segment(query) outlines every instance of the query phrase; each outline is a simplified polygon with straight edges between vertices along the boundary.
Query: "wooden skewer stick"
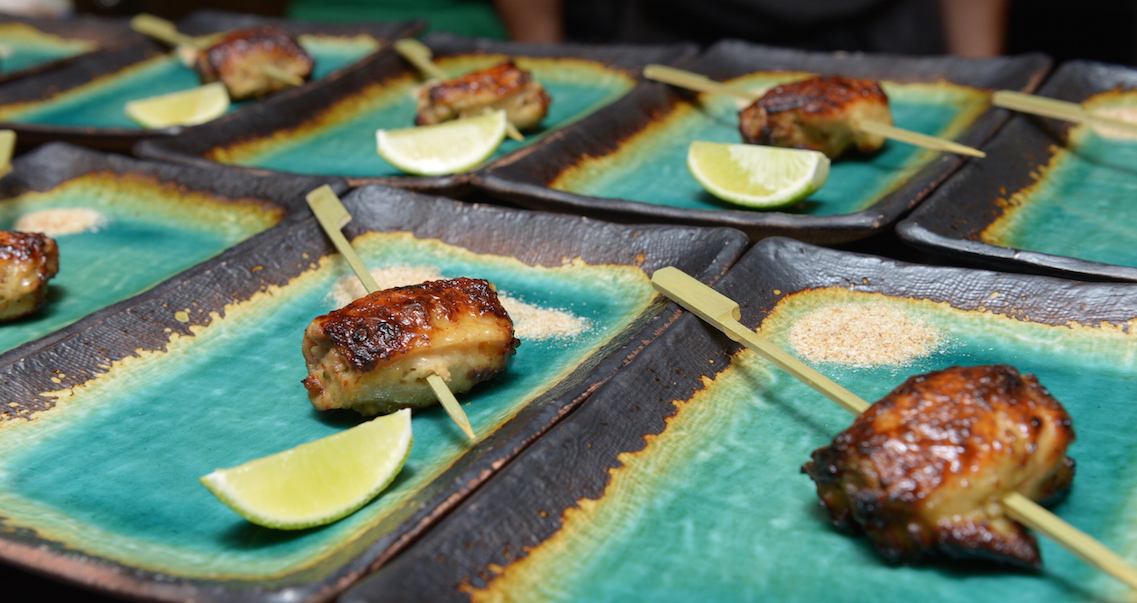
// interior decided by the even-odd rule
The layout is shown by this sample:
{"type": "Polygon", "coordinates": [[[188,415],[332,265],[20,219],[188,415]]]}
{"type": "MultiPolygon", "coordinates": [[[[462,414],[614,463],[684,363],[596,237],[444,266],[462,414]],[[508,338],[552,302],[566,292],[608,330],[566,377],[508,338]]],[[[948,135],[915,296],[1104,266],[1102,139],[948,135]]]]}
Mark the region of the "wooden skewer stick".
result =
{"type": "Polygon", "coordinates": [[[0,176],[4,176],[12,170],[11,160],[14,154],[16,139],[16,133],[12,130],[0,130],[0,176]]]}
{"type": "MultiPolygon", "coordinates": [[[[663,65],[652,64],[645,66],[643,73],[645,78],[701,92],[731,96],[752,102],[758,98],[753,92],[713,80],[703,75],[663,65]]],[[[956,142],[873,121],[858,120],[854,125],[863,131],[897,141],[933,150],[949,152],[976,157],[986,157],[984,152],[956,142]]]]}
{"type": "Polygon", "coordinates": [[[1096,114],[1076,103],[1011,91],[1000,90],[993,93],[991,102],[995,106],[1035,115],[1079,123],[1084,123],[1121,129],[1131,133],[1137,133],[1137,123],[1096,114]]]}
{"type": "MultiPolygon", "coordinates": [[[[327,184],[309,192],[306,198],[320,225],[360,280],[367,292],[372,293],[380,289],[378,285],[342,232],[342,228],[351,221],[351,216],[335,193],[327,184]]],[[[459,403],[440,376],[433,373],[426,378],[428,383],[443,407],[451,418],[463,431],[471,441],[476,438],[468,418],[459,403]]]]}
{"type": "MultiPolygon", "coordinates": [[[[722,331],[733,340],[740,342],[833,401],[852,414],[861,414],[871,405],[802,363],[739,322],[741,316],[739,304],[674,267],[663,267],[652,275],[653,286],[666,296],[722,331]]],[[[1073,527],[1030,499],[1017,493],[1011,493],[1003,499],[1004,506],[1013,519],[1049,537],[1083,560],[1137,589],[1137,572],[1119,556],[1091,537],[1073,527]]]]}
{"type": "MultiPolygon", "coordinates": [[[[433,62],[433,54],[430,48],[415,38],[404,38],[397,40],[394,44],[396,51],[416,68],[429,80],[442,80],[449,79],[449,75],[433,62]]],[[[506,127],[508,136],[516,141],[524,141],[524,136],[513,124],[507,121],[506,127]]]]}
{"type": "MultiPolygon", "coordinates": [[[[156,39],[176,48],[188,48],[195,54],[200,52],[210,47],[220,38],[221,34],[216,34],[197,37],[187,35],[178,31],[175,24],[167,20],[146,13],[142,13],[130,19],[131,28],[138,32],[156,39]]],[[[304,84],[305,80],[295,74],[285,71],[274,65],[266,64],[258,67],[266,76],[292,86],[299,86],[304,84]]]]}

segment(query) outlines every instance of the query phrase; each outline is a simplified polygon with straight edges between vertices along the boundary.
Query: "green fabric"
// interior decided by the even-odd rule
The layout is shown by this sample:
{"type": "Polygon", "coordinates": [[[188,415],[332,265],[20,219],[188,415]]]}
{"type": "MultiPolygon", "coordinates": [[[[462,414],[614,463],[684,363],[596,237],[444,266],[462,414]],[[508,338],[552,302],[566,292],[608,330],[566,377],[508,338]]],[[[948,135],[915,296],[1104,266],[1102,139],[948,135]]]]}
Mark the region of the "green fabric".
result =
{"type": "Polygon", "coordinates": [[[474,37],[506,39],[508,34],[491,3],[480,0],[293,0],[289,5],[287,16],[296,20],[353,22],[368,21],[396,21],[423,20],[428,23],[426,32],[445,32],[474,37]]]}

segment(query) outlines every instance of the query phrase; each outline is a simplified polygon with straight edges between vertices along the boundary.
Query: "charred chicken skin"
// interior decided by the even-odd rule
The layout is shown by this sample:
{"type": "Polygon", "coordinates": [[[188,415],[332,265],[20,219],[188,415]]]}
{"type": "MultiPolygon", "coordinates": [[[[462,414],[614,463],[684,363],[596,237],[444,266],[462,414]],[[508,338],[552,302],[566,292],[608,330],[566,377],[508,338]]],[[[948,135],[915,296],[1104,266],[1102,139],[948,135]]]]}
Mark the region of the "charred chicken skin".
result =
{"type": "Polygon", "coordinates": [[[287,88],[290,84],[266,72],[266,66],[305,81],[310,77],[315,63],[313,58],[290,36],[277,26],[265,26],[238,30],[228,33],[218,42],[198,54],[195,67],[204,83],[223,81],[232,100],[262,97],[287,88]]]}
{"type": "Polygon", "coordinates": [[[1067,492],[1074,475],[1074,462],[1065,453],[1074,436],[1069,415],[1032,375],[1022,375],[1009,365],[953,367],[911,378],[865,411],[828,446],[816,450],[801,470],[814,480],[821,502],[837,528],[868,535],[878,552],[893,562],[907,562],[935,554],[955,558],[988,558],[1034,569],[1042,564],[1035,536],[1006,515],[1001,500],[1013,491],[1041,503],[1051,502],[1067,492]]]}
{"type": "Polygon", "coordinates": [[[875,152],[883,145],[884,139],[877,135],[865,133],[856,127],[856,120],[863,119],[891,125],[892,121],[888,98],[878,83],[871,80],[855,79],[838,76],[824,76],[777,86],[739,113],[740,131],[744,141],[752,144],[817,150],[834,159],[853,149],[863,153],[875,152]]]}
{"type": "Polygon", "coordinates": [[[489,111],[504,110],[510,123],[520,131],[530,130],[536,127],[548,112],[550,96],[541,84],[533,80],[529,72],[518,68],[511,60],[490,68],[469,73],[460,77],[442,82],[420,91],[415,125],[430,125],[461,118],[477,116],[489,111]]]}
{"type": "Polygon", "coordinates": [[[54,240],[42,234],[8,231],[0,231],[0,320],[8,320],[28,315],[42,307],[46,301],[48,281],[57,274],[59,267],[58,247],[54,240]]]}
{"type": "Polygon", "coordinates": [[[513,324],[488,280],[457,278],[374,292],[340,309],[314,319],[305,332],[302,351],[310,374],[303,382],[313,405],[319,410],[352,409],[366,416],[389,413],[404,408],[425,407],[437,401],[426,379],[432,373],[439,375],[453,393],[461,393],[505,370],[519,342],[514,336],[513,324]]]}

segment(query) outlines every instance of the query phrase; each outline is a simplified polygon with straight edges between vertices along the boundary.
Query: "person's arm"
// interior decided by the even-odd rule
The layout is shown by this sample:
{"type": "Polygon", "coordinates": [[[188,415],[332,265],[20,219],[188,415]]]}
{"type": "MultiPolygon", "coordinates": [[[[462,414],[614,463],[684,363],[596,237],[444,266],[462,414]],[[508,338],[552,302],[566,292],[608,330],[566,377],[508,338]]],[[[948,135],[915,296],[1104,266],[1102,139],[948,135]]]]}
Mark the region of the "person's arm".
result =
{"type": "Polygon", "coordinates": [[[998,56],[1005,51],[1007,19],[1009,8],[1009,0],[940,0],[945,29],[945,36],[949,53],[966,57],[985,57],[998,56]]]}
{"type": "Polygon", "coordinates": [[[512,40],[534,42],[559,42],[564,40],[564,32],[562,0],[493,0],[494,5],[512,40]]]}

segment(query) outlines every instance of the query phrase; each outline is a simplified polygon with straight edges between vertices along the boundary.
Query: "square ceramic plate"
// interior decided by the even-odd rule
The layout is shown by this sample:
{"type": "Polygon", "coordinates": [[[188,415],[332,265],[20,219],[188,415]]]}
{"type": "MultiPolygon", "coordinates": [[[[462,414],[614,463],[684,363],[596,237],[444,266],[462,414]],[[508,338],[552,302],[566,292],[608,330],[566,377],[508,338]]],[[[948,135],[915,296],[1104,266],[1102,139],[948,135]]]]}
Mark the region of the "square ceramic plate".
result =
{"type": "Polygon", "coordinates": [[[6,529],[0,535],[0,557],[10,564],[117,596],[163,600],[326,601],[370,569],[377,568],[578,404],[680,315],[654,293],[646,274],[673,263],[709,281],[717,279],[746,247],[746,236],[734,230],[660,226],[626,227],[575,217],[496,208],[374,186],[355,190],[343,199],[354,218],[345,231],[383,287],[438,275],[482,277],[494,282],[514,320],[520,344],[506,372],[459,397],[479,439],[472,445],[438,405],[414,413],[414,446],[408,463],[388,490],[352,516],[321,528],[290,532],[259,528],[232,512],[197,481],[202,475],[329,435],[361,421],[353,411],[320,413],[312,408],[301,381],[307,375],[300,345],[308,322],[358,295],[356,278],[313,220],[275,229],[247,248],[101,317],[68,339],[0,366],[6,401],[0,424],[0,512],[6,529]]]}
{"type": "MultiPolygon", "coordinates": [[[[1023,115],[1015,117],[989,144],[988,157],[959,171],[908,218],[897,225],[897,234],[903,241],[953,260],[1006,270],[1047,274],[1087,280],[1137,280],[1137,209],[1132,202],[1137,177],[1137,140],[1134,136],[1023,115]]],[[[1137,69],[1078,61],[1063,64],[1039,91],[1041,95],[1084,104],[1093,110],[1137,121],[1137,69]]]]}
{"type": "Polygon", "coordinates": [[[16,159],[13,172],[0,180],[0,229],[42,232],[56,239],[60,256],[60,273],[48,283],[48,303],[33,315],[0,325],[0,363],[21,358],[33,347],[41,347],[71,336],[82,327],[66,327],[156,286],[214,257],[227,257],[228,253],[264,231],[311,216],[302,192],[330,182],[336,190],[346,190],[346,184],[335,179],[298,177],[269,180],[239,174],[220,180],[210,170],[131,159],[54,142],[16,159]]]}
{"type": "MultiPolygon", "coordinates": [[[[1037,574],[983,563],[927,563],[899,566],[888,564],[863,539],[836,531],[819,505],[813,482],[798,469],[852,421],[844,410],[695,317],[687,314],[582,405],[393,562],[349,591],[339,601],[694,601],[1127,601],[1128,589],[1040,536],[1044,567],[1037,574]]],[[[1052,510],[1132,561],[1137,558],[1134,502],[1137,480],[1128,468],[1137,452],[1130,425],[1137,416],[1137,340],[1130,333],[1137,316],[1137,285],[1076,283],[1052,278],[910,264],[811,246],[789,239],[773,238],[757,243],[715,287],[741,304],[742,322],[867,401],[875,401],[911,376],[954,365],[1008,364],[1035,375],[1070,412],[1077,438],[1070,449],[1078,474],[1069,496],[1052,510]]]]}
{"type": "MultiPolygon", "coordinates": [[[[273,172],[338,175],[355,184],[380,183],[423,191],[454,194],[466,191],[469,174],[429,177],[407,176],[377,155],[375,130],[413,127],[416,110],[416,94],[423,77],[398,55],[390,55],[364,69],[330,84],[318,93],[294,97],[282,105],[249,112],[199,128],[176,138],[146,141],[135,148],[136,155],[202,165],[228,164],[258,173],[273,172]]],[[[693,55],[694,47],[686,45],[657,46],[533,44],[464,38],[446,34],[432,34],[424,39],[440,67],[454,76],[495,65],[511,57],[546,87],[552,97],[548,114],[535,132],[527,133],[523,142],[507,138],[491,158],[490,162],[512,156],[594,111],[618,100],[635,87],[646,63],[670,63],[693,55]]]]}
{"type": "MultiPolygon", "coordinates": [[[[886,230],[963,162],[960,156],[926,151],[891,141],[876,156],[835,160],[825,187],[790,210],[763,212],[737,209],[710,196],[687,171],[686,154],[691,141],[741,142],[736,114],[746,103],[727,97],[696,96],[659,83],[645,86],[619,106],[597,114],[549,144],[497,164],[476,177],[475,186],[521,206],[629,221],[733,226],[749,233],[754,239],[778,234],[826,244],[849,242],[886,230]]],[[[723,41],[710,48],[688,69],[756,91],[805,73],[837,74],[882,80],[897,126],[955,139],[970,146],[979,146],[1006,120],[1006,111],[989,109],[987,91],[996,88],[1032,91],[1049,69],[1049,59],[1036,54],[985,60],[968,60],[958,58],[816,53],[772,48],[736,41],[723,41]]]]}
{"type": "MultiPolygon", "coordinates": [[[[21,147],[26,147],[48,141],[64,141],[109,150],[128,152],[137,140],[154,136],[172,136],[187,129],[182,127],[146,130],[127,117],[123,108],[128,101],[191,88],[201,84],[200,78],[164,45],[147,39],[130,45],[88,56],[59,69],[0,85],[0,127],[16,130],[21,147]]],[[[322,85],[322,81],[337,75],[371,57],[393,40],[415,34],[422,27],[421,23],[368,23],[350,25],[294,22],[215,11],[202,11],[178,23],[179,30],[192,35],[199,35],[261,24],[276,24],[297,37],[317,61],[312,81],[295,89],[281,92],[259,101],[253,100],[233,104],[231,114],[253,105],[274,103],[281,99],[322,85]]]]}
{"type": "Polygon", "coordinates": [[[141,39],[140,35],[131,31],[126,20],[82,15],[67,19],[26,17],[0,14],[0,83],[59,67],[97,50],[123,45],[141,39]]]}

